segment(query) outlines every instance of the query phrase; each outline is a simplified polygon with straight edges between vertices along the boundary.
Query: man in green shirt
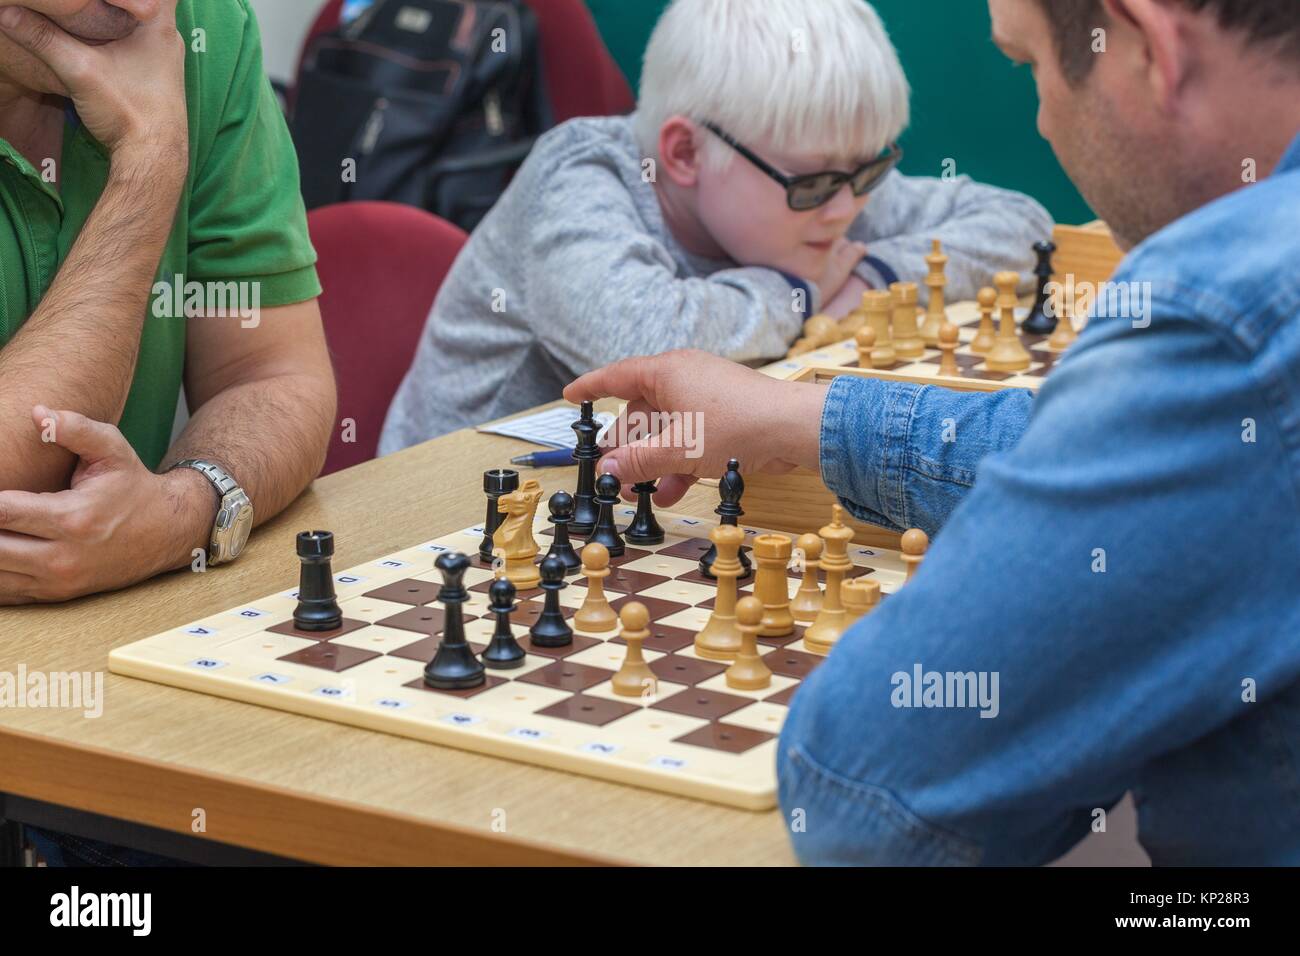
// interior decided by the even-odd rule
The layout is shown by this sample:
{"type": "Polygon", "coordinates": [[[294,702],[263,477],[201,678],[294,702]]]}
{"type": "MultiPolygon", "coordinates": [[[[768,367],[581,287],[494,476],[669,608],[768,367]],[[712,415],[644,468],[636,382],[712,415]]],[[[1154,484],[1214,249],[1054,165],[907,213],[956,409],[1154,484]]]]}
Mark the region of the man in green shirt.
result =
{"type": "Polygon", "coordinates": [[[316,298],[320,292],[300,194],[295,152],[263,70],[257,24],[245,0],[31,0],[9,6],[0,0],[0,604],[52,601],[123,587],[170,569],[230,559],[243,544],[227,525],[266,521],[304,490],[323,462],[334,420],[336,396],[316,298]],[[175,442],[170,441],[182,386],[191,417],[175,442]]]}

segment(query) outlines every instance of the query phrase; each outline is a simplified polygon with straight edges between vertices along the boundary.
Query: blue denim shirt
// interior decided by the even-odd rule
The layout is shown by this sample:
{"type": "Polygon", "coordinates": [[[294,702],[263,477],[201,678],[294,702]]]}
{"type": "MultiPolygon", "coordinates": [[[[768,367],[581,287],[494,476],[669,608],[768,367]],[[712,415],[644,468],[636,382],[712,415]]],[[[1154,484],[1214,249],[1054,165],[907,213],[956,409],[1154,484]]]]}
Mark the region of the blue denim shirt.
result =
{"type": "Polygon", "coordinates": [[[853,514],[894,528],[921,527],[935,538],[915,579],[849,631],[795,697],[778,746],[779,792],[800,860],[817,864],[1041,864],[1068,850],[1128,790],[1136,796],[1140,840],[1155,864],[1300,864],[1300,137],[1273,175],[1190,214],[1144,242],[1122,263],[1116,283],[1150,283],[1150,309],[1136,318],[1119,316],[1120,302],[1098,303],[1094,318],[1036,398],[1019,390],[987,395],[843,377],[830,388],[822,425],[822,477],[853,514]],[[983,675],[998,692],[996,707],[965,707],[948,673],[983,675]]]}

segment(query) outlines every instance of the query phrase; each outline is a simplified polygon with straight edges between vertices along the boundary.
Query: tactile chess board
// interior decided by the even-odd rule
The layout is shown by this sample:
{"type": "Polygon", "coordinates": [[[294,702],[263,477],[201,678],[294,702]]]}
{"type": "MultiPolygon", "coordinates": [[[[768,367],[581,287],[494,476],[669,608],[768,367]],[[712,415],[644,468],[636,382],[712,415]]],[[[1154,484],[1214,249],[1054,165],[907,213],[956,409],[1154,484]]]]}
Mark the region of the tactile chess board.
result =
{"type": "MultiPolygon", "coordinates": [[[[652,623],[643,653],[660,681],[655,696],[622,698],[611,691],[610,679],[622,663],[625,648],[615,631],[600,634],[577,631],[567,648],[533,648],[526,632],[542,608],[541,589],[520,592],[512,626],[527,655],[524,667],[489,671],[484,687],[442,692],[423,685],[422,669],[436,651],[444,613],[434,602],[442,581],[432,562],[445,550],[476,554],[483,528],[469,528],[334,575],[345,626],[323,635],[298,631],[291,620],[297,591],[280,592],[117,649],[109,655],[112,672],[217,696],[757,811],[776,806],[775,738],[802,679],[825,659],[803,649],[801,624],[789,638],[758,638],[773,676],[771,687],[755,692],[731,690],[722,675],[727,665],[699,658],[692,640],[708,619],[717,588],[697,570],[714,521],[659,513],[667,540],[656,547],[632,547],[615,560],[604,586],[615,609],[633,598],[647,605],[652,623]]],[[[472,599],[465,605],[466,635],[477,653],[485,647],[495,624],[486,595],[493,573],[476,559],[464,580],[472,599]]],[[[898,552],[852,546],[853,575],[875,574],[887,595],[902,585],[906,570],[898,552]]],[[[559,595],[566,617],[571,617],[586,595],[585,578],[577,573],[559,595]]],[[[534,532],[543,554],[550,546],[550,524],[539,514],[534,532]]],[[[633,509],[619,507],[620,526],[631,520],[633,509]]],[[[741,583],[742,592],[753,591],[753,575],[741,583]]],[[[745,527],[748,540],[764,531],[745,527]]],[[[799,574],[790,571],[792,595],[799,574]]]]}
{"type": "MultiPolygon", "coordinates": [[[[959,329],[959,346],[955,356],[961,375],[956,378],[939,375],[941,352],[937,347],[927,347],[921,358],[901,360],[892,365],[874,371],[886,373],[883,377],[899,377],[925,380],[937,385],[967,382],[996,385],[1000,387],[1039,389],[1063,353],[1047,349],[1048,335],[1019,334],[1020,341],[1030,351],[1031,365],[1029,369],[1014,373],[993,372],[985,368],[984,357],[971,352],[969,347],[976,335],[979,324],[978,306],[971,301],[947,307],[948,319],[959,329]]],[[[859,368],[856,341],[848,340],[769,365],[762,370],[776,378],[792,378],[808,367],[859,368]]],[[[1021,308],[1017,312],[1018,321],[1022,320],[1029,310],[1021,308]]]]}

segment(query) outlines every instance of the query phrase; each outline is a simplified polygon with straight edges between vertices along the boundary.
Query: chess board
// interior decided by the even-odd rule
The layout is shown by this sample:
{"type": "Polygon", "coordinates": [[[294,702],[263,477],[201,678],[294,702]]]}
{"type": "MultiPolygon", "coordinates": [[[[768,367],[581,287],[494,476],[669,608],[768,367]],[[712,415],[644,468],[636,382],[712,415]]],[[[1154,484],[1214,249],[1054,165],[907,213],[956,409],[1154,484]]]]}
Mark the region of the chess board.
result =
{"type": "MultiPolygon", "coordinates": [[[[486,594],[493,574],[476,556],[483,528],[467,528],[334,575],[345,625],[329,633],[300,632],[292,623],[297,591],[279,592],[111,651],[109,665],[113,672],[225,698],[752,810],[776,806],[776,736],[802,680],[825,659],[804,650],[801,625],[787,638],[759,638],[760,652],[773,673],[771,687],[751,693],[728,688],[723,673],[727,665],[696,656],[692,642],[711,614],[717,587],[697,569],[715,521],[660,513],[666,539],[658,546],[633,547],[614,560],[604,587],[615,609],[633,598],[647,606],[652,624],[642,650],[659,681],[656,694],[631,699],[612,692],[610,679],[622,663],[625,648],[616,631],[598,634],[576,630],[570,647],[532,647],[527,631],[542,609],[541,589],[520,592],[511,625],[527,655],[524,666],[511,670],[489,670],[486,685],[468,690],[438,691],[423,684],[423,668],[436,651],[445,613],[435,602],[442,579],[432,563],[443,552],[456,549],[475,558],[464,580],[472,598],[464,607],[467,637],[477,653],[486,647],[495,624],[486,594]]],[[[875,574],[887,596],[906,578],[899,552],[852,545],[853,576],[875,574]]],[[[570,619],[586,595],[585,577],[575,573],[558,597],[570,619]]],[[[549,547],[551,528],[539,514],[533,532],[544,554],[549,547]]],[[[620,527],[631,519],[634,509],[618,507],[620,527]]],[[[753,575],[740,583],[742,592],[753,592],[753,575]]],[[[764,531],[746,527],[747,541],[764,531]]],[[[792,595],[799,573],[790,570],[792,595]]]]}
{"type": "MultiPolygon", "coordinates": [[[[922,357],[904,360],[874,371],[885,373],[881,376],[941,385],[954,383],[979,384],[986,387],[1039,389],[1063,353],[1047,348],[1048,335],[1019,334],[1020,340],[1031,355],[1031,368],[1020,372],[1004,373],[987,370],[983,357],[970,351],[970,344],[975,338],[979,324],[978,306],[973,302],[963,302],[947,307],[948,319],[959,329],[959,347],[955,356],[960,373],[956,378],[939,375],[941,352],[937,347],[927,347],[922,357]]],[[[768,365],[762,370],[773,377],[785,379],[798,377],[805,368],[859,368],[856,342],[851,339],[768,365]]],[[[1018,323],[1028,314],[1028,308],[1017,309],[1018,323]]],[[[1082,323],[1076,319],[1076,328],[1081,329],[1082,323]]]]}

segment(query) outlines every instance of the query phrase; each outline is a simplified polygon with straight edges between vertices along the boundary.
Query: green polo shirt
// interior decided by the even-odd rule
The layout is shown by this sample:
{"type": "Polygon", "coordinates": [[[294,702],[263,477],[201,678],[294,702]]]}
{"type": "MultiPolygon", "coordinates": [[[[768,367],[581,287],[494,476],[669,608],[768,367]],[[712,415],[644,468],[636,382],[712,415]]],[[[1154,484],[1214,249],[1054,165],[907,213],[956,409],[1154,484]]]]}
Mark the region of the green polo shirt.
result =
{"type": "MultiPolygon", "coordinates": [[[[162,257],[157,279],[173,288],[179,275],[184,289],[195,283],[256,283],[262,309],[307,301],[320,293],[301,194],[295,150],[277,102],[264,72],[258,26],[246,0],[180,0],[176,23],[187,44],[185,83],[189,118],[190,168],[173,229],[162,257]]],[[[0,139],[0,347],[8,343],[42,300],[104,189],[108,170],[108,155],[70,112],[66,127],[57,189],[4,140],[0,139]]],[[[120,427],[145,464],[154,469],[168,448],[182,382],[186,341],[185,317],[176,315],[174,291],[164,302],[156,294],[144,322],[137,367],[120,427]]]]}

